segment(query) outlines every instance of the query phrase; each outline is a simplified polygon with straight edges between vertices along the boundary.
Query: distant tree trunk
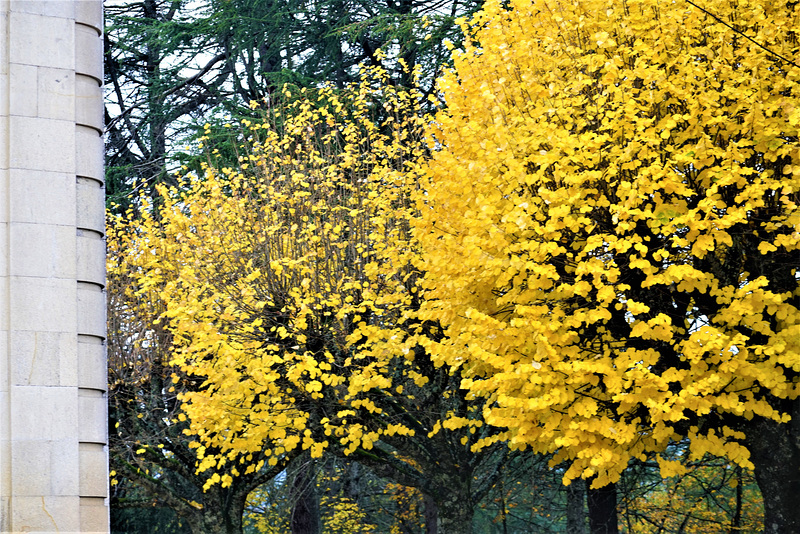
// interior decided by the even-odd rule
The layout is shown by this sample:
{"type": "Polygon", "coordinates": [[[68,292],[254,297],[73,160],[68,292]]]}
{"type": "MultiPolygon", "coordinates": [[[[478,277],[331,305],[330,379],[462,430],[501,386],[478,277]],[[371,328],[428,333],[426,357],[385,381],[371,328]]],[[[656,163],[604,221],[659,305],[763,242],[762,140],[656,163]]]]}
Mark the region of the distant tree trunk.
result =
{"type": "Polygon", "coordinates": [[[455,472],[455,468],[452,472],[443,471],[436,473],[431,473],[434,483],[434,487],[438,488],[437,493],[429,497],[435,502],[438,528],[436,534],[473,534],[472,526],[474,511],[474,506],[472,498],[471,477],[471,471],[467,472],[463,471],[455,472]]]}
{"type": "Polygon", "coordinates": [[[438,508],[433,498],[426,494],[423,495],[424,506],[425,534],[438,534],[438,508]]]}
{"type": "MultiPolygon", "coordinates": [[[[502,534],[508,534],[508,519],[507,521],[508,510],[506,500],[506,491],[503,482],[504,481],[503,476],[500,476],[498,480],[498,486],[500,501],[501,508],[502,530],[502,534]]],[[[501,472],[503,470],[503,466],[501,464],[500,468],[501,472]]]]}
{"type": "Polygon", "coordinates": [[[425,529],[425,534],[472,534],[475,503],[485,496],[489,488],[483,487],[479,493],[473,489],[474,467],[469,460],[475,460],[466,449],[453,449],[448,439],[441,438],[443,434],[437,434],[439,439],[426,443],[425,453],[420,452],[418,444],[398,439],[393,446],[400,450],[406,445],[411,450],[419,453],[418,460],[419,464],[408,469],[397,469],[394,461],[388,462],[381,459],[379,453],[392,458],[378,449],[378,454],[361,453],[359,460],[380,476],[405,486],[418,489],[423,494],[425,529]],[[428,449],[434,451],[439,454],[429,454],[428,449]]]}
{"type": "Polygon", "coordinates": [[[198,521],[190,522],[193,534],[243,534],[243,515],[247,493],[236,492],[233,494],[225,489],[218,487],[210,490],[216,495],[208,496],[204,508],[195,514],[202,526],[198,529],[198,521]]]}
{"type": "Polygon", "coordinates": [[[586,482],[582,479],[576,479],[568,486],[566,486],[567,497],[566,510],[566,534],[587,534],[586,523],[586,513],[585,509],[586,499],[586,482]]]}
{"type": "Polygon", "coordinates": [[[790,411],[792,418],[789,423],[782,424],[762,418],[754,418],[745,430],[746,438],[745,443],[751,454],[751,460],[755,467],[755,477],[762,494],[765,514],[764,523],[764,534],[800,533],[800,506],[798,500],[800,493],[800,400],[794,400],[790,411]]]}
{"type": "Polygon", "coordinates": [[[461,499],[462,495],[455,491],[450,497],[446,497],[437,503],[438,513],[438,534],[473,534],[472,524],[474,512],[474,508],[467,493],[465,501],[461,499]]]}
{"type": "Polygon", "coordinates": [[[589,524],[591,534],[619,534],[617,515],[617,504],[616,485],[612,483],[601,488],[591,489],[591,479],[586,481],[589,524]]]}
{"type": "Polygon", "coordinates": [[[736,466],[735,470],[737,483],[736,488],[735,507],[733,516],[731,521],[730,534],[735,534],[741,532],[741,517],[743,502],[743,490],[742,486],[743,484],[742,469],[740,466],[736,466]]]}
{"type": "Polygon", "coordinates": [[[290,526],[292,534],[321,534],[321,524],[318,497],[316,492],[315,469],[315,464],[307,453],[297,459],[291,470],[291,480],[292,508],[290,526]]]}
{"type": "Polygon", "coordinates": [[[363,467],[357,462],[351,462],[347,467],[345,473],[342,491],[347,498],[354,503],[359,504],[361,503],[363,489],[362,485],[363,467]]]}
{"type": "Polygon", "coordinates": [[[246,499],[249,491],[245,486],[223,488],[217,485],[205,492],[202,498],[203,504],[201,508],[182,506],[173,506],[174,511],[188,527],[192,534],[243,534],[243,516],[246,499]]]}

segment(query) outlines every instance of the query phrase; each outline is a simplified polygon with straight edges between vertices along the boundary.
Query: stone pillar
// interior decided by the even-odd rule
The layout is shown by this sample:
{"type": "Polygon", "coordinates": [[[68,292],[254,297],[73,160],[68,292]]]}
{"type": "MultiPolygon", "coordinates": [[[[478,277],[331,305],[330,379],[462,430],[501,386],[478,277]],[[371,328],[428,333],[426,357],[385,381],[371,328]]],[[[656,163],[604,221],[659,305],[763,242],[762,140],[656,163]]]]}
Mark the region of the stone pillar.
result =
{"type": "Polygon", "coordinates": [[[105,346],[103,145],[102,140],[102,0],[0,0],[0,532],[108,532],[107,419],[105,346]]]}

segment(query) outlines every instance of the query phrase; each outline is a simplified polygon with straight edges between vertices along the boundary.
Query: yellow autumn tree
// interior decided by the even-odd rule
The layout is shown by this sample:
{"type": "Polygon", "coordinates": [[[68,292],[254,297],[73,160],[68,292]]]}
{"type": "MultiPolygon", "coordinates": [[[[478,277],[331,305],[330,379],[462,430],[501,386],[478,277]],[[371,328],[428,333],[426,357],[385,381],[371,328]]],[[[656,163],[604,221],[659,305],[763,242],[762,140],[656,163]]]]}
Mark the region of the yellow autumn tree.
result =
{"type": "MultiPolygon", "coordinates": [[[[662,450],[677,438],[689,438],[694,459],[710,453],[754,469],[765,500],[767,532],[800,532],[800,445],[798,383],[800,368],[800,232],[800,144],[798,41],[800,9],[795,1],[705,0],[701,3],[642,0],[493,0],[469,24],[475,40],[455,56],[455,68],[439,82],[446,108],[436,116],[434,153],[419,203],[422,216],[416,230],[422,247],[427,291],[421,318],[442,322],[447,337],[440,342],[422,341],[437,360],[461,368],[471,393],[487,399],[486,421],[509,429],[509,445],[555,453],[555,460],[572,462],[564,478],[593,478],[595,488],[614,483],[631,458],[662,450]]],[[[663,477],[678,473],[680,465],[661,459],[663,477]]]]}
{"type": "MultiPolygon", "coordinates": [[[[260,469],[231,478],[232,483],[224,487],[217,485],[202,491],[213,472],[196,472],[196,454],[190,445],[197,437],[185,432],[189,426],[178,398],[181,391],[197,387],[196,381],[183,377],[175,384],[176,369],[170,365],[172,338],[159,316],[164,310],[159,294],[164,289],[148,277],[143,277],[143,265],[154,260],[153,256],[136,246],[137,231],[118,216],[109,215],[107,258],[107,348],[108,370],[109,463],[112,507],[122,510],[117,519],[125,518],[127,509],[169,509],[175,513],[175,523],[186,525],[193,533],[241,534],[243,510],[250,492],[274,478],[286,468],[291,455],[285,455],[280,462],[270,466],[262,462],[260,469]]],[[[228,464],[221,473],[230,475],[237,465],[228,464]]],[[[256,465],[263,457],[256,454],[248,463],[256,465]]]]}
{"type": "Polygon", "coordinates": [[[240,160],[227,167],[212,159],[203,177],[188,177],[180,188],[162,188],[159,207],[141,206],[139,219],[116,221],[116,249],[142,292],[157,289],[163,312],[158,319],[172,337],[171,363],[181,372],[174,380],[192,383],[180,395],[182,414],[188,421],[202,472],[209,472],[205,488],[231,485],[237,477],[273,465],[302,450],[317,458],[327,450],[354,458],[382,476],[421,490],[437,504],[441,533],[470,532],[474,507],[497,477],[473,481],[477,469],[507,457],[503,444],[474,453],[470,447],[497,430],[482,424],[479,400],[472,403],[458,387],[461,376],[435,364],[413,337],[438,336],[437,326],[408,317],[407,311],[419,308],[417,248],[411,240],[410,221],[417,212],[411,197],[419,181],[419,163],[426,155],[419,92],[393,87],[379,69],[370,69],[361,85],[340,90],[329,87],[306,92],[280,113],[274,111],[262,122],[243,121],[247,141],[240,146],[240,160]]]}

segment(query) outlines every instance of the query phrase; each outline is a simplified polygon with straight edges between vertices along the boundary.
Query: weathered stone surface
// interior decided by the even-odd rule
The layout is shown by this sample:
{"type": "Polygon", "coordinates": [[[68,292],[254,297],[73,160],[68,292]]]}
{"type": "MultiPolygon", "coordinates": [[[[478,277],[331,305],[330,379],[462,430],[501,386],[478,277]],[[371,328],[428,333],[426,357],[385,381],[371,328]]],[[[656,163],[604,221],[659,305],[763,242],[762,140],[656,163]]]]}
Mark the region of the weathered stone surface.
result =
{"type": "Polygon", "coordinates": [[[102,257],[105,253],[105,241],[95,233],[78,230],[77,243],[77,278],[79,281],[92,283],[102,286],[105,284],[105,270],[104,265],[93,260],[98,257],[102,257]]]}
{"type": "Polygon", "coordinates": [[[78,102],[75,97],[74,88],[76,77],[74,71],[66,69],[43,67],[38,67],[36,85],[30,86],[27,91],[32,87],[36,87],[37,106],[38,112],[37,116],[41,118],[49,118],[59,120],[73,120],[78,102]]]}
{"type": "Polygon", "coordinates": [[[75,3],[74,8],[76,22],[93,27],[99,31],[103,28],[103,15],[102,10],[98,10],[97,7],[96,2],[88,1],[80,1],[75,3]]]}
{"type": "Polygon", "coordinates": [[[11,462],[15,496],[40,496],[47,495],[70,496],[75,495],[78,489],[75,483],[77,473],[79,468],[78,459],[78,447],[69,441],[29,440],[24,443],[24,447],[16,447],[11,462]]]}
{"type": "Polygon", "coordinates": [[[74,175],[62,172],[51,172],[26,169],[12,169],[7,172],[11,179],[9,186],[10,212],[6,220],[16,223],[32,223],[50,225],[63,225],[74,228],[76,215],[75,204],[76,192],[74,175]]]}
{"type": "Polygon", "coordinates": [[[75,280],[11,276],[9,282],[11,286],[11,294],[7,298],[9,313],[9,323],[10,331],[76,332],[77,319],[76,310],[77,289],[75,280]]]}
{"type": "Polygon", "coordinates": [[[81,148],[76,155],[76,172],[77,176],[91,178],[98,182],[98,187],[102,184],[103,178],[103,159],[104,155],[103,148],[103,141],[101,135],[93,129],[83,126],[78,125],[76,128],[76,146],[81,148]]]}
{"type": "Polygon", "coordinates": [[[75,80],[75,120],[77,124],[90,127],[96,130],[99,135],[102,131],[103,127],[103,115],[99,112],[103,107],[103,96],[101,87],[98,81],[94,78],[84,75],[76,75],[75,80]]]}
{"type": "MultiPolygon", "coordinates": [[[[0,218],[0,251],[4,251],[8,250],[8,222],[1,222],[5,220],[0,218]]],[[[6,254],[0,254],[0,279],[8,276],[8,258],[6,254]]],[[[3,317],[1,311],[0,313],[0,321],[3,317]]],[[[4,302],[1,299],[0,302],[4,302]]],[[[1,378],[4,375],[0,375],[1,378]]]]}
{"type": "Polygon", "coordinates": [[[94,389],[80,389],[78,398],[79,406],[79,418],[81,422],[79,434],[80,443],[94,443],[98,444],[102,447],[106,442],[106,435],[105,428],[107,413],[107,401],[102,392],[94,389]]]}
{"type": "Polygon", "coordinates": [[[80,469],[80,484],[79,491],[81,497],[106,497],[108,489],[107,465],[107,453],[103,445],[95,443],[79,443],[80,469]]]}
{"type": "Polygon", "coordinates": [[[98,83],[102,83],[103,75],[102,50],[102,41],[98,40],[99,32],[97,27],[88,26],[83,24],[76,24],[75,27],[76,64],[75,68],[76,72],[82,74],[93,77],[98,83]],[[91,53],[97,49],[101,51],[100,55],[91,53]]]}
{"type": "Polygon", "coordinates": [[[77,181],[77,227],[80,229],[86,229],[101,233],[104,231],[104,193],[103,189],[97,181],[80,177],[77,181]]]}
{"type": "Polygon", "coordinates": [[[77,386],[78,372],[78,349],[72,333],[29,331],[12,331],[9,336],[9,342],[10,352],[16,355],[12,364],[11,381],[12,385],[27,386],[77,386]],[[59,354],[58,361],[53,361],[52,354],[59,354]]]}
{"type": "MultiPolygon", "coordinates": [[[[13,63],[69,69],[75,69],[75,21],[67,18],[32,14],[15,10],[19,7],[25,7],[27,1],[15,2],[9,15],[9,28],[11,35],[9,42],[9,62],[13,63]]],[[[45,6],[51,2],[44,2],[45,6]]],[[[59,5],[57,1],[52,5],[59,5]]]]}
{"type": "Polygon", "coordinates": [[[78,335],[78,386],[82,388],[88,388],[100,390],[105,390],[107,386],[106,359],[105,345],[101,339],[94,336],[78,335]]]}
{"type": "Polygon", "coordinates": [[[74,123],[70,121],[59,121],[48,119],[15,116],[11,115],[8,119],[8,138],[13,139],[9,156],[10,160],[9,164],[12,169],[26,169],[74,173],[75,159],[74,123]]]}
{"type": "Polygon", "coordinates": [[[78,284],[78,321],[77,332],[101,337],[104,335],[106,322],[105,311],[105,295],[99,287],[94,284],[79,283],[78,284]]]}
{"type": "Polygon", "coordinates": [[[15,449],[24,449],[24,447],[15,447],[23,442],[43,440],[59,441],[66,440],[72,440],[77,437],[78,420],[78,401],[77,388],[64,387],[11,386],[10,399],[14,406],[26,407],[12,410],[10,418],[10,423],[14,432],[15,449]]]}
{"type": "Polygon", "coordinates": [[[107,532],[107,528],[109,521],[109,511],[103,498],[95,497],[81,497],[80,501],[81,533],[88,533],[107,532]]]}
{"type": "Polygon", "coordinates": [[[9,107],[14,110],[14,113],[21,116],[36,117],[38,109],[37,96],[37,91],[31,89],[37,86],[37,73],[38,69],[35,65],[19,64],[12,64],[8,66],[9,73],[8,78],[9,88],[8,92],[9,96],[9,107]]]}
{"type": "Polygon", "coordinates": [[[14,260],[11,264],[10,275],[15,276],[20,276],[46,278],[65,278],[74,279],[76,274],[76,263],[75,228],[69,226],[27,223],[10,223],[9,234],[9,248],[14,254],[14,260]]]}
{"type": "Polygon", "coordinates": [[[11,7],[13,11],[23,13],[29,13],[39,15],[45,15],[52,17],[72,18],[76,15],[77,5],[85,3],[91,5],[93,2],[74,2],[70,0],[11,0],[11,7]]]}
{"type": "Polygon", "coordinates": [[[107,424],[105,338],[102,106],[102,5],[100,0],[0,0],[0,140],[0,230],[0,534],[23,532],[108,532],[107,424]]]}
{"type": "Polygon", "coordinates": [[[80,524],[80,501],[78,496],[15,496],[13,500],[13,506],[10,513],[10,520],[13,525],[19,525],[19,529],[13,532],[49,532],[74,533],[79,532],[80,524]]]}

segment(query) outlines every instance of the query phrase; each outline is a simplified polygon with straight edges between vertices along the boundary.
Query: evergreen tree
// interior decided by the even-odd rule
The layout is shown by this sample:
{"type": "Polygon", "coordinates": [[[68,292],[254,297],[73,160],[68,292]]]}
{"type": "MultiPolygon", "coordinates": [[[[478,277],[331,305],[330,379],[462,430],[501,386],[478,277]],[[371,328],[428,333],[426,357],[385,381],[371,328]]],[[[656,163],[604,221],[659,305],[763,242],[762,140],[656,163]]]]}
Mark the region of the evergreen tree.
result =
{"type": "Polygon", "coordinates": [[[105,68],[107,93],[105,115],[107,136],[106,157],[108,198],[124,209],[130,204],[129,194],[136,185],[152,194],[155,183],[176,184],[169,171],[175,171],[178,154],[202,124],[223,116],[248,116],[250,101],[275,103],[274,93],[286,83],[301,87],[314,87],[328,81],[341,87],[357,78],[358,64],[379,65],[381,52],[406,63],[408,70],[397,63],[393,73],[396,83],[411,86],[407,73],[416,65],[423,67],[423,86],[428,94],[433,91],[433,81],[449,57],[444,40],[461,41],[456,19],[479,8],[480,0],[411,1],[305,0],[206,0],[191,2],[183,0],[123,0],[106,5],[105,68]]]}

